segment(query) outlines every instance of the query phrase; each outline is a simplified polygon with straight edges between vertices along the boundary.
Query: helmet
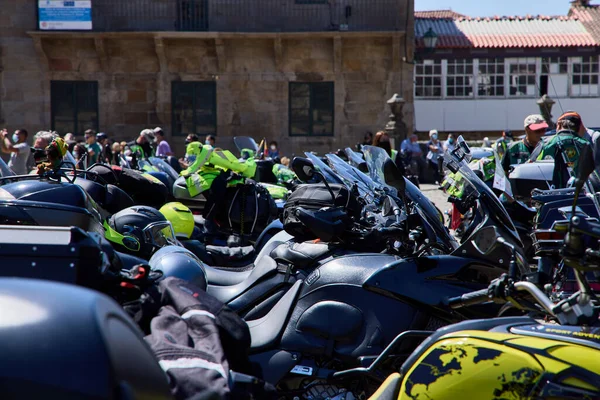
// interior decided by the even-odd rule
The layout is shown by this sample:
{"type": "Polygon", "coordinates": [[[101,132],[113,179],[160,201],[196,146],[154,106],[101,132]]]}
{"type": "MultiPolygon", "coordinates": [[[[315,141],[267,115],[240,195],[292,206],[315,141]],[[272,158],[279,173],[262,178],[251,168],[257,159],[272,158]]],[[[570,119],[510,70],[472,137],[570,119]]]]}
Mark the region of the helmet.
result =
{"type": "Polygon", "coordinates": [[[159,270],[163,272],[163,276],[168,277],[175,277],[192,283],[202,290],[206,290],[207,286],[207,279],[205,271],[205,264],[195,255],[189,250],[182,247],[169,246],[159,249],[148,262],[152,270],[159,270]]]}
{"type": "Polygon", "coordinates": [[[151,207],[145,206],[133,206],[125,209],[115,214],[104,222],[105,234],[106,239],[116,245],[117,250],[138,256],[147,259],[158,249],[164,246],[177,244],[171,223],[157,210],[151,207]]]}
{"type": "Polygon", "coordinates": [[[186,206],[179,202],[171,202],[166,204],[159,210],[172,225],[176,237],[183,237],[189,239],[193,232],[195,225],[194,217],[190,209],[186,206]]]}
{"type": "Polygon", "coordinates": [[[107,139],[108,137],[105,132],[101,132],[96,134],[96,140],[99,141],[104,140],[102,139],[107,139]]]}

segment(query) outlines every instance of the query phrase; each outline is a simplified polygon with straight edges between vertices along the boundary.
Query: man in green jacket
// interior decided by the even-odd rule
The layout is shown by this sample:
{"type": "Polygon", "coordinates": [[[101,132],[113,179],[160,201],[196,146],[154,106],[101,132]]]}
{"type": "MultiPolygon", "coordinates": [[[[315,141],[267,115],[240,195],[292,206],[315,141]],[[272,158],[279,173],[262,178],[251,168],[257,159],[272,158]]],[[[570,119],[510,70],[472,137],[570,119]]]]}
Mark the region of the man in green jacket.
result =
{"type": "Polygon", "coordinates": [[[541,139],[548,127],[548,125],[542,116],[537,114],[527,116],[524,121],[524,125],[526,136],[521,140],[510,143],[502,159],[502,166],[508,177],[508,175],[510,166],[527,162],[530,158],[533,151],[541,139]]]}
{"type": "Polygon", "coordinates": [[[538,157],[537,160],[550,159],[555,159],[555,172],[553,180],[556,187],[564,187],[570,176],[576,175],[579,167],[578,162],[580,154],[584,146],[589,142],[583,137],[586,131],[583,127],[581,116],[577,113],[573,111],[569,111],[560,116],[557,122],[557,134],[550,140],[544,144],[538,157]],[[568,172],[569,176],[564,176],[564,166],[568,172]]]}

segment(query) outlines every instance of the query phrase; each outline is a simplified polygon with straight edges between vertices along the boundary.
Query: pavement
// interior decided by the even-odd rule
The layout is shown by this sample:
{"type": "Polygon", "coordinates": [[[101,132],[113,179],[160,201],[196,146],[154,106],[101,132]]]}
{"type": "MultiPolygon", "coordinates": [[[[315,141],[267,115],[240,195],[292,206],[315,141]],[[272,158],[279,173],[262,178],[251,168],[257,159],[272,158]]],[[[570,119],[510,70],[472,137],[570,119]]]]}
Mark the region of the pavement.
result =
{"type": "Polygon", "coordinates": [[[448,196],[441,190],[440,190],[438,185],[430,184],[420,184],[420,188],[423,194],[427,197],[441,210],[445,217],[448,223],[447,217],[444,213],[450,208],[450,204],[447,200],[448,196]]]}

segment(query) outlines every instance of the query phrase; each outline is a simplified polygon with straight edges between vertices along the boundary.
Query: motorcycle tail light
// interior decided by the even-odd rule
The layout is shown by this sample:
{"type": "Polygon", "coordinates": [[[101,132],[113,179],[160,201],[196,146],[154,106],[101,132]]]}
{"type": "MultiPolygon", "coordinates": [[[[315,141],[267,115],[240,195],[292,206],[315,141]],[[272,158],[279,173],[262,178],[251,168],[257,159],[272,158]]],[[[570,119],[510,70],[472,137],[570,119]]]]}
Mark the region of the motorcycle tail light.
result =
{"type": "Polygon", "coordinates": [[[536,230],[535,232],[534,230],[534,235],[537,241],[562,240],[564,240],[565,233],[563,232],[558,232],[554,230],[536,230]]]}

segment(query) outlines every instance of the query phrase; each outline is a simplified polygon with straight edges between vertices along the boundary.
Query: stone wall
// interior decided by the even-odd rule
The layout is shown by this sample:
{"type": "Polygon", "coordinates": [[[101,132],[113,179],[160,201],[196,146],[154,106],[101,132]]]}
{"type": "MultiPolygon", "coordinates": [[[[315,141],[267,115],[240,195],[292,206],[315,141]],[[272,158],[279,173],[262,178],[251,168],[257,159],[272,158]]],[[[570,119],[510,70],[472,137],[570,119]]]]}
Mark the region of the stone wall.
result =
{"type": "MultiPolygon", "coordinates": [[[[406,41],[401,32],[328,32],[293,34],[262,33],[242,34],[154,32],[100,33],[35,32],[35,5],[22,9],[16,6],[28,3],[24,0],[5,0],[9,10],[17,16],[10,20],[14,29],[7,30],[10,36],[1,35],[2,57],[0,116],[9,129],[24,127],[31,132],[50,128],[50,80],[98,80],[100,129],[114,138],[132,140],[144,127],[162,126],[171,137],[171,82],[176,81],[215,81],[217,93],[217,133],[219,146],[232,147],[232,136],[244,135],[277,140],[284,153],[291,154],[308,150],[321,152],[352,145],[359,141],[366,130],[376,131],[383,128],[389,113],[385,101],[397,92],[408,101],[404,109],[406,126],[412,127],[412,65],[402,62],[405,43],[412,43],[411,35],[406,41]],[[289,137],[288,132],[288,88],[291,81],[334,81],[335,105],[334,137],[289,137]]],[[[170,141],[181,153],[184,138],[175,132],[170,141]]],[[[4,7],[0,20],[6,16],[4,7]]]]}

